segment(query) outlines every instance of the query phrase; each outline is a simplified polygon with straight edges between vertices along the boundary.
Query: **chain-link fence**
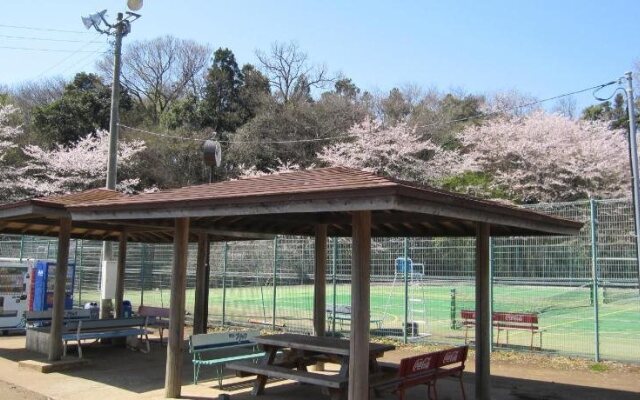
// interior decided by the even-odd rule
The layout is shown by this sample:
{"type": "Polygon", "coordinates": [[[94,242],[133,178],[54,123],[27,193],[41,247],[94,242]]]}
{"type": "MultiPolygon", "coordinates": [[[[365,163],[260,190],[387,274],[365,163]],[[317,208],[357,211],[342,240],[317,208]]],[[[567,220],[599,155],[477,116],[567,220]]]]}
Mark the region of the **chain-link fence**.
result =
{"type": "MultiPolygon", "coordinates": [[[[626,361],[640,361],[640,290],[636,256],[632,204],[627,200],[600,200],[530,206],[533,210],[585,222],[581,234],[573,237],[521,237],[493,238],[491,242],[492,308],[494,312],[536,314],[540,331],[515,330],[494,339],[494,348],[529,349],[534,333],[536,347],[545,352],[626,361]]],[[[475,305],[474,238],[375,238],[372,242],[371,267],[371,334],[403,340],[453,344],[463,342],[467,333],[473,341],[473,328],[468,332],[463,323],[462,310],[473,310],[475,305]]],[[[212,244],[210,264],[209,324],[241,325],[300,332],[312,332],[314,247],[313,238],[279,237],[270,241],[245,241],[212,244]]],[[[172,245],[129,244],[125,278],[125,298],[133,303],[169,307],[172,245]]],[[[350,304],[351,240],[330,238],[327,252],[327,329],[338,336],[348,334],[350,320],[346,307],[350,304]]],[[[77,240],[71,243],[70,256],[77,265],[74,300],[77,305],[99,300],[101,243],[77,240]]],[[[0,238],[0,257],[55,259],[56,245],[54,240],[30,237],[7,236],[0,238]]],[[[190,245],[187,287],[187,311],[192,312],[194,302],[196,245],[190,245]]]]}

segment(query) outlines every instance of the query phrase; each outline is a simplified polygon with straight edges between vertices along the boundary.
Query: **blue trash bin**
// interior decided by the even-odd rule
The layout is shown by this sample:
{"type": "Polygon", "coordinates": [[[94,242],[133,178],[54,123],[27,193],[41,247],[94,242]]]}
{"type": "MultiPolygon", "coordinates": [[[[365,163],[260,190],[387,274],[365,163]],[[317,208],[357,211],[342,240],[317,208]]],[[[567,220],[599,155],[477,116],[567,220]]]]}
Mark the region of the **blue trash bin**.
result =
{"type": "Polygon", "coordinates": [[[132,306],[130,301],[126,300],[124,300],[122,304],[123,313],[123,317],[126,318],[131,318],[132,316],[132,306]]]}

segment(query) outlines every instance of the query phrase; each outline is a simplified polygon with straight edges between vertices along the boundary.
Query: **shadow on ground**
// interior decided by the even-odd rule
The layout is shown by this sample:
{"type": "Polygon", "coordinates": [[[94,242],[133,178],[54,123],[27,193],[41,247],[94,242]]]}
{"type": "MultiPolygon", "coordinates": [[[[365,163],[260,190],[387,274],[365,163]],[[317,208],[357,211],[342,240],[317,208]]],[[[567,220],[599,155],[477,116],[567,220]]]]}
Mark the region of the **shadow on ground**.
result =
{"type": "MultiPolygon", "coordinates": [[[[97,344],[83,346],[83,351],[90,364],[82,369],[60,372],[60,380],[65,376],[84,379],[100,383],[108,387],[115,387],[137,394],[161,390],[164,386],[166,347],[156,341],[151,343],[151,352],[147,354],[125,348],[97,344]]],[[[492,376],[492,397],[496,400],[600,400],[604,399],[627,400],[640,400],[640,394],[631,392],[517,378],[492,376]]],[[[223,390],[218,391],[213,369],[203,369],[201,373],[201,382],[196,386],[192,385],[192,367],[186,344],[183,360],[183,397],[194,399],[217,399],[220,393],[229,393],[232,399],[243,400],[256,399],[250,395],[251,383],[250,378],[226,380],[223,390]]],[[[325,400],[329,398],[322,395],[319,388],[281,381],[269,383],[262,399],[284,399],[325,400]]],[[[43,359],[42,355],[24,350],[16,345],[4,349],[0,341],[0,357],[15,362],[28,359],[43,359]]],[[[438,399],[443,400],[450,400],[462,398],[458,382],[454,380],[443,380],[438,383],[438,399]]],[[[465,373],[464,378],[467,399],[473,399],[474,373],[465,373]]],[[[426,392],[423,386],[409,391],[409,399],[424,399],[426,392]]],[[[382,398],[391,399],[396,397],[388,394],[382,398]]],[[[68,357],[76,357],[75,350],[68,357]]]]}

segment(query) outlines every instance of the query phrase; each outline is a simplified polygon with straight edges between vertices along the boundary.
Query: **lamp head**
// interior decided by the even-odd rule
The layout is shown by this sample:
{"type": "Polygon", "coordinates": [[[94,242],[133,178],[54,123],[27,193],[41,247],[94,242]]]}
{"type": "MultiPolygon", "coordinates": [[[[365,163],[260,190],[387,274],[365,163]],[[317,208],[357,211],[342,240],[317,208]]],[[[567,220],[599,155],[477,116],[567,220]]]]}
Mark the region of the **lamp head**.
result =
{"type": "Polygon", "coordinates": [[[88,29],[92,28],[90,27],[96,27],[94,28],[99,29],[99,25],[104,21],[105,15],[108,11],[106,9],[99,12],[90,15],[86,17],[82,17],[82,21],[87,30],[88,29]]]}
{"type": "Polygon", "coordinates": [[[133,11],[137,11],[141,9],[143,5],[143,0],[128,0],[127,3],[128,8],[133,11]]]}

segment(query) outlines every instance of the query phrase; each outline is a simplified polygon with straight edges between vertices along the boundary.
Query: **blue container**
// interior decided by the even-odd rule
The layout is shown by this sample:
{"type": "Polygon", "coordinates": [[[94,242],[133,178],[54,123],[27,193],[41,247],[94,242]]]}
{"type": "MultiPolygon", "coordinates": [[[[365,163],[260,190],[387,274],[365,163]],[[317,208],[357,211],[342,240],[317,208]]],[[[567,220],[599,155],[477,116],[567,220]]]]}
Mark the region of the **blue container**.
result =
{"type": "Polygon", "coordinates": [[[125,318],[131,318],[132,316],[132,306],[130,301],[126,300],[124,300],[122,304],[123,316],[125,318]]]}
{"type": "Polygon", "coordinates": [[[406,270],[409,274],[413,272],[413,263],[411,259],[411,258],[398,257],[395,261],[395,266],[397,274],[404,273],[406,270]]]}

